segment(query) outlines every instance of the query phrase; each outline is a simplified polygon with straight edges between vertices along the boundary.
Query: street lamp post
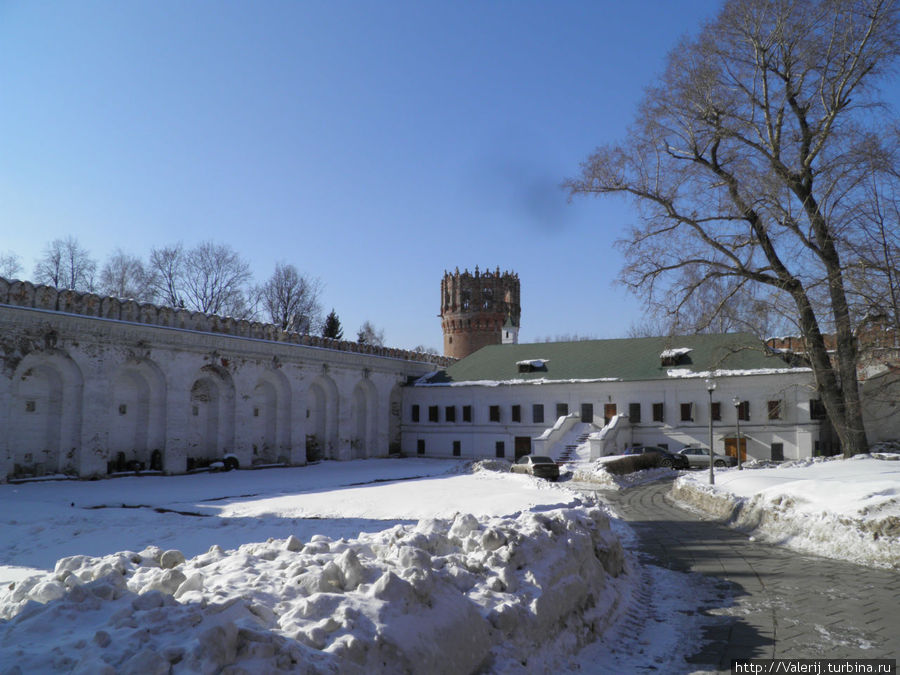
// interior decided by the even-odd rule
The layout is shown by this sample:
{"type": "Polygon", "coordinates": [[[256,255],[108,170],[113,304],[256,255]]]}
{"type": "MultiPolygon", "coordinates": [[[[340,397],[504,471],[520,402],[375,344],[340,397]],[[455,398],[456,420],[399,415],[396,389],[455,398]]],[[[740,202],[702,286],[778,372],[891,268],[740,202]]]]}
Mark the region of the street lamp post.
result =
{"type": "Polygon", "coordinates": [[[740,429],[740,407],[741,401],[736,395],[732,400],[735,407],[736,413],[737,451],[738,470],[742,470],[741,434],[740,429]]]}
{"type": "Polygon", "coordinates": [[[706,386],[709,397],[709,482],[711,486],[715,483],[713,463],[713,404],[712,399],[713,393],[716,388],[716,383],[711,379],[706,379],[706,386]]]}

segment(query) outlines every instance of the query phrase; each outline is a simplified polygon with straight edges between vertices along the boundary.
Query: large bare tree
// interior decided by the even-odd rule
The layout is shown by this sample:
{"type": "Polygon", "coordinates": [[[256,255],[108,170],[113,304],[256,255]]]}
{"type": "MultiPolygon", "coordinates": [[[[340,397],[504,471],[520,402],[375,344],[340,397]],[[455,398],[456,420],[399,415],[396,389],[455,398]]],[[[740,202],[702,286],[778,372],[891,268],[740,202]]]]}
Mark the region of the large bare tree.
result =
{"type": "Polygon", "coordinates": [[[155,295],[158,302],[173,307],[184,307],[185,303],[181,291],[181,281],[183,274],[184,260],[185,256],[182,244],[178,244],[151,249],[149,261],[149,269],[155,295]]]}
{"type": "Polygon", "coordinates": [[[152,273],[145,266],[141,259],[117,249],[113,255],[105,262],[100,274],[99,292],[119,298],[128,298],[143,302],[151,302],[154,298],[154,286],[152,273]]]}
{"type": "Polygon", "coordinates": [[[9,251],[0,253],[0,276],[9,279],[16,279],[22,271],[21,259],[15,252],[9,251]]]}
{"type": "Polygon", "coordinates": [[[95,284],[96,262],[74,237],[70,236],[63,239],[56,239],[47,244],[35,267],[34,276],[36,283],[48,284],[61,289],[72,289],[82,291],[93,291],[95,284]]]}
{"type": "Polygon", "coordinates": [[[657,302],[667,295],[672,306],[687,302],[708,284],[718,284],[735,291],[752,288],[752,296],[790,303],[805,344],[821,398],[846,455],[867,451],[856,373],[858,354],[843,261],[849,240],[859,236],[853,216],[866,200],[865,182],[896,158],[888,135],[878,133],[887,125],[875,87],[900,53],[897,4],[892,0],[728,0],[716,19],[672,52],[660,81],[648,89],[626,143],[598,148],[583,165],[581,175],[566,182],[572,194],[626,194],[636,199],[641,219],[622,242],[627,261],[621,279],[657,302]],[[825,347],[824,330],[836,333],[836,353],[833,361],[825,347]]]}
{"type": "Polygon", "coordinates": [[[318,299],[321,291],[321,282],[317,279],[301,274],[294,265],[281,262],[276,264],[275,270],[270,278],[259,290],[262,305],[270,320],[282,328],[308,334],[313,331],[318,331],[322,323],[322,310],[318,299]]]}
{"type": "Polygon", "coordinates": [[[186,307],[207,313],[245,317],[249,312],[247,304],[247,290],[251,277],[249,265],[238,253],[228,245],[208,241],[199,244],[185,253],[182,274],[183,299],[186,307]]]}

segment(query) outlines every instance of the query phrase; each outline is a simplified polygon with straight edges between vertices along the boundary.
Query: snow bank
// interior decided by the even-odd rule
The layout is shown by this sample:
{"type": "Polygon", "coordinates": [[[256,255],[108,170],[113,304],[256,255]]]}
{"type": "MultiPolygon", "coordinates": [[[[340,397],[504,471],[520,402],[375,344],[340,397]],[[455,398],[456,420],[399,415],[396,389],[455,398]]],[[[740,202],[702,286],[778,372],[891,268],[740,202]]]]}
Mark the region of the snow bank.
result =
{"type": "Polygon", "coordinates": [[[589,464],[567,465],[572,471],[572,480],[576,482],[586,482],[595,484],[603,489],[620,490],[638,485],[672,477],[678,474],[674,469],[660,467],[636,471],[632,473],[621,475],[615,475],[606,470],[605,465],[609,462],[626,457],[626,455],[612,455],[600,458],[589,464]]]}
{"type": "Polygon", "coordinates": [[[874,566],[900,568],[900,462],[889,460],[896,455],[880,456],[860,455],[848,460],[840,458],[819,458],[800,460],[773,466],[764,463],[746,465],[743,472],[734,468],[716,471],[716,484],[710,487],[704,474],[684,474],[674,483],[672,496],[691,506],[762,538],[800,550],[874,566]]]}
{"type": "Polygon", "coordinates": [[[186,560],[179,551],[150,547],[138,553],[126,551],[100,557],[76,556],[60,559],[52,573],[34,576],[0,590],[0,663],[29,672],[56,670],[90,673],[218,672],[227,666],[232,673],[265,672],[353,673],[377,672],[454,673],[482,669],[527,672],[529,659],[552,642],[572,653],[616,622],[624,554],[603,510],[584,502],[570,508],[536,509],[511,516],[482,519],[463,513],[448,519],[429,519],[346,540],[317,535],[305,542],[293,537],[246,544],[228,552],[215,545],[208,552],[186,560]]]}

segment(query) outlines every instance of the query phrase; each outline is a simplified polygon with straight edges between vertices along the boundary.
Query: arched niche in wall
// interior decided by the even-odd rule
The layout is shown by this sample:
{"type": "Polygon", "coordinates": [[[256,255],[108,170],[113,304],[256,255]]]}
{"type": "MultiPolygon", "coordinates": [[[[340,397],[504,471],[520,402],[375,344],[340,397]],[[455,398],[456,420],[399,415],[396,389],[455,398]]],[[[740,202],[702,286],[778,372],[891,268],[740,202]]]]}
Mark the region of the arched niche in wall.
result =
{"type": "Polygon", "coordinates": [[[291,392],[289,382],[282,372],[274,370],[267,370],[260,376],[251,396],[251,425],[252,463],[265,464],[290,461],[291,437],[290,413],[291,407],[291,392]]]}
{"type": "Polygon", "coordinates": [[[112,393],[108,415],[108,467],[110,471],[138,468],[163,470],[161,463],[165,453],[166,421],[165,403],[166,399],[165,379],[159,367],[150,360],[128,361],[115,370],[112,380],[112,393]]]}
{"type": "Polygon", "coordinates": [[[323,373],[312,382],[309,389],[307,399],[307,436],[306,443],[308,460],[323,459],[335,459],[338,449],[338,426],[339,404],[337,387],[335,383],[327,374],[323,373]]]}
{"type": "Polygon", "coordinates": [[[226,370],[208,364],[202,368],[192,384],[190,392],[190,408],[188,448],[187,452],[189,469],[193,458],[195,466],[200,466],[212,460],[219,459],[225,454],[234,451],[234,403],[235,397],[233,380],[226,370]]]}
{"type": "Polygon", "coordinates": [[[82,374],[76,363],[66,355],[58,352],[33,352],[24,358],[14,372],[10,401],[10,424],[8,446],[12,453],[12,474],[24,477],[61,473],[76,475],[80,469],[83,380],[82,374]]]}
{"type": "Polygon", "coordinates": [[[352,459],[365,458],[377,454],[375,444],[377,436],[376,429],[377,390],[368,378],[364,378],[359,381],[354,389],[351,401],[352,401],[351,445],[352,459]]]}

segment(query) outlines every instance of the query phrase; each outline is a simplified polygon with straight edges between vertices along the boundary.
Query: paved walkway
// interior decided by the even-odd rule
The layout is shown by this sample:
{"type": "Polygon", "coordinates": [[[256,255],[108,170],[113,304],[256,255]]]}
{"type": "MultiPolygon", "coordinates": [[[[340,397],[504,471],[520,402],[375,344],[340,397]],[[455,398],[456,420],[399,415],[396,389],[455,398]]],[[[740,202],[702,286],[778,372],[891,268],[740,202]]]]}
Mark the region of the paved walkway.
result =
{"type": "Polygon", "coordinates": [[[707,610],[717,617],[705,632],[703,649],[688,660],[699,670],[712,669],[730,673],[732,658],[900,658],[900,572],[876,569],[794,552],[774,545],[750,541],[748,536],[677,507],[669,495],[670,481],[642,485],[619,492],[598,491],[602,498],[633,526],[639,538],[642,551],[655,564],[676,570],[711,575],[726,581],[732,593],[725,593],[721,606],[707,610]]]}

